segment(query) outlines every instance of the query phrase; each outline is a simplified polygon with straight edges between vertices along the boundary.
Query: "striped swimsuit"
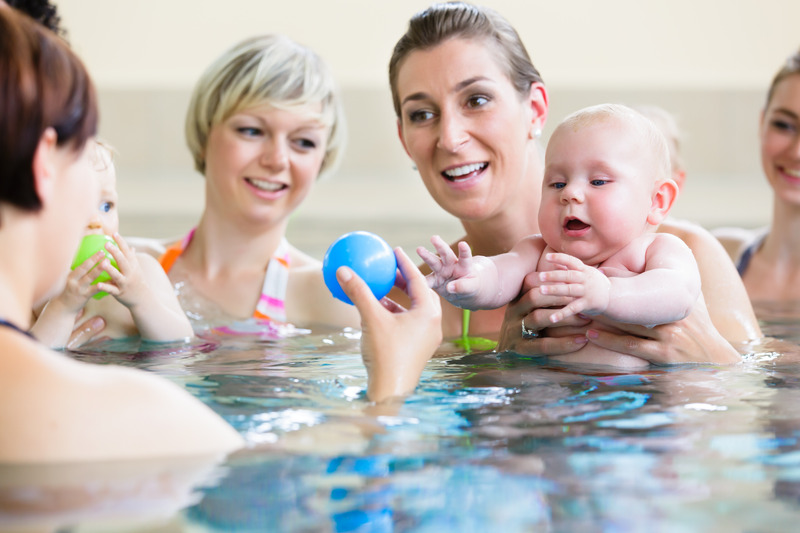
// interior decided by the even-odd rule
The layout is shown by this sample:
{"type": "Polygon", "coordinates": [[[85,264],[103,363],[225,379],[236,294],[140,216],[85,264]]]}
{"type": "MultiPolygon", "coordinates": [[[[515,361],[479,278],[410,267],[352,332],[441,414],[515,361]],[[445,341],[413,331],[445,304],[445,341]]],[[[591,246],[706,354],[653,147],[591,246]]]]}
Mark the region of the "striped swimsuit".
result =
{"type": "MultiPolygon", "coordinates": [[[[283,238],[268,264],[259,300],[253,314],[255,319],[282,323],[286,322],[285,300],[288,283],[290,263],[289,246],[288,242],[283,238]]],[[[178,258],[186,248],[194,235],[194,228],[185,238],[170,246],[158,260],[164,269],[168,273],[178,258]]]]}

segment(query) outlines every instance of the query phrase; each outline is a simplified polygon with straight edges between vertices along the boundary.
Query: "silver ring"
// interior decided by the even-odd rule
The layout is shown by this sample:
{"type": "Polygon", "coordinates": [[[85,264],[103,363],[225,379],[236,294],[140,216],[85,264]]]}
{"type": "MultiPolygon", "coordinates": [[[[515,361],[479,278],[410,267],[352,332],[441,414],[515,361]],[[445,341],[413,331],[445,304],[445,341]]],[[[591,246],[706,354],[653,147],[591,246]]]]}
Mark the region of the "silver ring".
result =
{"type": "Polygon", "coordinates": [[[524,317],[521,322],[521,331],[523,339],[534,339],[539,337],[540,333],[537,331],[531,330],[526,327],[524,321],[524,317]]]}

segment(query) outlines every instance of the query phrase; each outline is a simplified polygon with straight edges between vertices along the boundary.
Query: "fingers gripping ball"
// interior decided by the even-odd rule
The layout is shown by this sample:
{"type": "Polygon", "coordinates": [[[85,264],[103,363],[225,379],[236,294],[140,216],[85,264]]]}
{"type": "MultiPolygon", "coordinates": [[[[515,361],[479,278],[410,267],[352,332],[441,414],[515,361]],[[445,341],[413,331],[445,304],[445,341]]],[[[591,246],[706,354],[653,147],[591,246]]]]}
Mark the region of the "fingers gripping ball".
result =
{"type": "Polygon", "coordinates": [[[394,285],[397,266],[396,258],[392,249],[383,239],[371,233],[362,231],[357,231],[343,235],[330,246],[325,255],[323,265],[324,281],[334,297],[348,304],[352,304],[351,300],[347,297],[336,279],[336,272],[339,267],[344,266],[350,267],[355,273],[365,281],[376,298],[380,299],[387,295],[394,285]]]}
{"type": "MultiPolygon", "coordinates": [[[[83,239],[71,267],[73,270],[82,264],[94,254],[102,250],[114,268],[118,268],[116,261],[110,253],[105,248],[105,243],[110,242],[116,246],[115,242],[111,237],[104,235],[93,234],[91,235],[86,235],[83,239]]],[[[93,280],[92,284],[96,284],[100,282],[105,282],[111,280],[110,276],[107,272],[103,271],[93,280]]],[[[100,299],[108,294],[101,290],[92,297],[96,299],[100,299]]]]}

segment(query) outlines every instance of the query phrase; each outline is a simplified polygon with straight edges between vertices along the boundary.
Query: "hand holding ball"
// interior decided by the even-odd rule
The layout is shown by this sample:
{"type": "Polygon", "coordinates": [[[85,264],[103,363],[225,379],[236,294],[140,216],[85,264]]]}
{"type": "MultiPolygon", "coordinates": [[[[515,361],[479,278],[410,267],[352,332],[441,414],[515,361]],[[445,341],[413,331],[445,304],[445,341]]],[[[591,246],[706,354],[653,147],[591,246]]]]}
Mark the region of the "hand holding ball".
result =
{"type": "MultiPolygon", "coordinates": [[[[116,261],[110,253],[105,248],[105,243],[110,242],[116,246],[116,242],[111,237],[101,234],[91,234],[84,237],[77,253],[73,261],[71,268],[73,270],[82,264],[93,255],[99,251],[103,251],[113,267],[118,268],[116,261]]],[[[103,270],[95,279],[92,283],[93,285],[102,282],[106,282],[110,280],[110,275],[103,270]]],[[[100,291],[92,297],[96,299],[100,299],[106,295],[106,292],[100,291]]]]}
{"type": "Polygon", "coordinates": [[[348,304],[353,304],[343,291],[336,278],[336,272],[340,266],[347,266],[366,282],[376,299],[380,299],[387,295],[394,285],[396,276],[397,264],[393,250],[384,240],[372,233],[361,231],[344,234],[328,248],[323,261],[323,269],[324,281],[334,297],[348,304]]]}

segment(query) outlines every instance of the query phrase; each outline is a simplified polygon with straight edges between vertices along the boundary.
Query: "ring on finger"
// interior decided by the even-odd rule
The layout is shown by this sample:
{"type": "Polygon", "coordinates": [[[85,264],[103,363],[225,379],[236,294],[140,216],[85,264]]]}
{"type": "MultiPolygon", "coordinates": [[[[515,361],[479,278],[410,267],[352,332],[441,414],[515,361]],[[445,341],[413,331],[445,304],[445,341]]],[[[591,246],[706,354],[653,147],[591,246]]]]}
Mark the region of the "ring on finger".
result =
{"type": "Polygon", "coordinates": [[[540,333],[537,331],[529,329],[525,326],[524,317],[521,322],[521,331],[523,339],[534,339],[539,337],[540,333]]]}

